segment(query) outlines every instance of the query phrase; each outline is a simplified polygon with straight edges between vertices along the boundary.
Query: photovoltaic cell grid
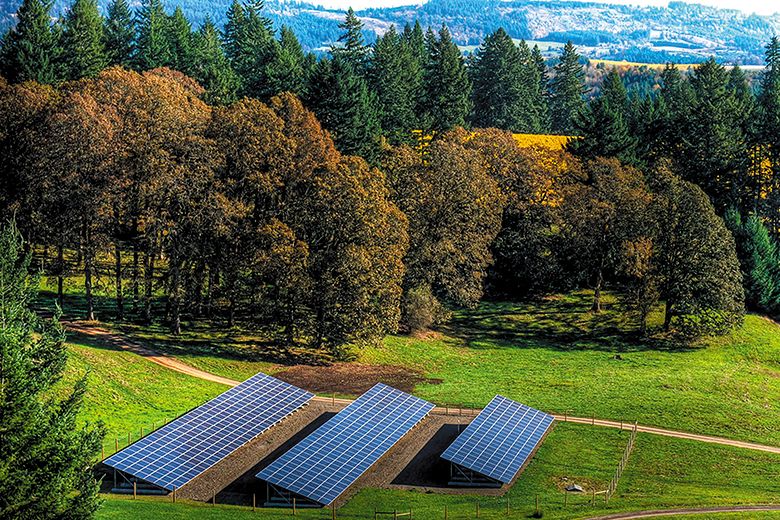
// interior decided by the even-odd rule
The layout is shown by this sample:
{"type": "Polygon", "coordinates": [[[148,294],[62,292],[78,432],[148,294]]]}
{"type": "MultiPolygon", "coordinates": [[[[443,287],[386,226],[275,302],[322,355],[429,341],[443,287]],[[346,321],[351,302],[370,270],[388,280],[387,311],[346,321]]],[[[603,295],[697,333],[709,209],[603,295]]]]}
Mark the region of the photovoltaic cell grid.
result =
{"type": "Polygon", "coordinates": [[[540,442],[554,420],[552,416],[498,395],[488,405],[469,425],[443,453],[442,458],[503,483],[509,483],[520,470],[540,442]]]}
{"type": "Polygon", "coordinates": [[[329,505],[434,408],[433,404],[380,383],[376,385],[260,472],[257,477],[283,489],[297,494],[324,505],[329,505]]]}
{"type": "Polygon", "coordinates": [[[301,407],[313,398],[313,394],[265,374],[259,373],[240,384],[164,426],[105,460],[105,464],[170,491],[179,488],[215,464],[301,407]]]}

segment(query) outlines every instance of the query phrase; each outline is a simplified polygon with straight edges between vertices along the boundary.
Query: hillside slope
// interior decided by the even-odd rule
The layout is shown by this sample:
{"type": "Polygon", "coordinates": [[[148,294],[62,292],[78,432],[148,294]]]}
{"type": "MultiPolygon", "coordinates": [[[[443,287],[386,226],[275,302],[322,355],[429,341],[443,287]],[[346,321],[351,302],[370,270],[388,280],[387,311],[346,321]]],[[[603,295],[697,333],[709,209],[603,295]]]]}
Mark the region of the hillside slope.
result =
{"type": "MultiPolygon", "coordinates": [[[[512,37],[556,43],[571,40],[578,45],[586,57],[644,62],[698,61],[710,55],[716,55],[723,61],[744,64],[760,64],[764,46],[769,38],[780,31],[780,13],[770,16],[748,15],[742,12],[671,1],[668,7],[642,7],[556,0],[431,0],[426,3],[407,7],[366,9],[358,13],[365,23],[367,40],[371,41],[393,24],[400,26],[417,19],[425,26],[438,27],[444,22],[450,27],[458,43],[464,46],[476,45],[490,32],[503,26],[512,37]]],[[[325,49],[339,36],[338,22],[344,17],[342,12],[288,0],[267,0],[266,13],[278,27],[283,24],[293,28],[307,49],[325,49]]],[[[196,25],[209,17],[220,25],[224,23],[225,13],[232,0],[166,0],[166,7],[171,10],[178,4],[196,25]]],[[[0,27],[13,23],[13,13],[21,0],[0,0],[0,27]]],[[[62,14],[69,4],[70,0],[54,0],[54,14],[62,14]]],[[[110,0],[98,0],[104,10],[110,0]]],[[[556,46],[542,45],[552,53],[556,46]]],[[[137,0],[131,3],[135,8],[141,3],[137,0]]]]}

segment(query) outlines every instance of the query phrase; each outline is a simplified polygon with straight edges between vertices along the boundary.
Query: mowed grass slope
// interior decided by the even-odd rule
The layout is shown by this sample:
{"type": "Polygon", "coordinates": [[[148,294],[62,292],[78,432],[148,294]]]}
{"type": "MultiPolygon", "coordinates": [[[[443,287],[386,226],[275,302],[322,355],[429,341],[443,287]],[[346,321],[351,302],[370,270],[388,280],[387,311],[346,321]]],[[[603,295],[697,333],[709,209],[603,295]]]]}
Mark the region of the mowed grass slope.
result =
{"type": "MultiPolygon", "coordinates": [[[[594,508],[583,495],[570,495],[568,505],[564,507],[562,489],[567,482],[576,482],[588,490],[605,488],[628,440],[628,432],[561,422],[550,434],[533,461],[508,494],[512,518],[524,518],[533,513],[537,494],[545,518],[581,518],[614,511],[698,505],[780,503],[780,482],[777,478],[780,456],[641,434],[616,496],[606,507],[600,500],[594,508]]],[[[90,385],[83,414],[85,421],[103,420],[110,429],[106,450],[113,448],[113,438],[181,413],[223,391],[224,387],[164,369],[133,353],[112,349],[90,339],[71,335],[69,339],[70,357],[66,382],[71,382],[88,370],[90,385]]],[[[413,509],[415,519],[441,519],[446,505],[451,518],[472,518],[478,498],[472,495],[452,496],[400,490],[365,489],[339,511],[339,518],[370,518],[374,509],[413,509]]],[[[133,501],[130,497],[108,495],[97,517],[109,519],[168,518],[216,519],[221,518],[279,518],[291,515],[287,510],[263,510],[252,514],[250,509],[181,502],[173,504],[166,498],[146,498],[133,501]]],[[[447,346],[451,340],[435,340],[442,344],[437,355],[435,348],[429,355],[440,369],[447,366],[466,346],[447,346]]],[[[505,518],[506,499],[479,498],[482,518],[505,518]]],[[[300,513],[303,519],[328,518],[329,511],[315,510],[300,513]]],[[[393,347],[389,346],[382,351],[389,355],[393,347]]]]}
{"type": "Polygon", "coordinates": [[[106,455],[114,451],[117,438],[122,449],[127,443],[128,433],[133,441],[138,439],[143,427],[146,434],[153,425],[158,426],[164,421],[168,421],[224,391],[228,388],[215,383],[199,380],[161,367],[133,353],[113,349],[91,339],[69,333],[69,356],[66,374],[60,386],[70,385],[86,373],[88,378],[88,388],[82,416],[85,420],[93,422],[102,421],[108,430],[104,443],[106,455]]]}
{"type": "Polygon", "coordinates": [[[780,446],[780,326],[760,316],[748,315],[743,327],[724,337],[707,339],[687,348],[656,340],[637,339],[621,314],[614,311],[617,304],[612,297],[601,315],[589,313],[589,294],[577,293],[534,304],[483,304],[473,311],[459,312],[440,339],[424,340],[398,336],[389,337],[381,347],[363,350],[361,361],[396,364],[418,368],[442,383],[418,385],[417,395],[441,403],[483,406],[494,394],[501,394],[546,411],[614,419],[771,444],[780,446]]]}
{"type": "MultiPolygon", "coordinates": [[[[482,407],[497,393],[549,412],[639,422],[645,424],[780,446],[780,326],[764,317],[748,315],[743,326],[725,337],[707,338],[687,347],[662,339],[644,339],[637,336],[613,295],[605,295],[604,313],[589,313],[591,295],[584,291],[528,303],[482,303],[475,309],[456,312],[451,322],[439,332],[422,337],[388,336],[381,345],[356,349],[358,362],[401,366],[413,369],[438,382],[418,384],[415,394],[439,404],[482,407]]],[[[187,328],[181,337],[171,337],[162,324],[146,327],[125,325],[118,330],[198,368],[241,381],[259,371],[274,373],[284,369],[290,361],[249,331],[210,328],[204,323],[187,328]]],[[[651,317],[651,323],[658,327],[662,317],[659,308],[651,317]]]]}
{"type": "MultiPolygon", "coordinates": [[[[510,507],[510,518],[528,518],[535,512],[537,496],[544,517],[557,519],[582,518],[623,511],[676,507],[765,504],[780,503],[780,488],[776,478],[780,457],[737,449],[640,434],[618,491],[609,504],[604,504],[603,495],[597,495],[595,507],[591,502],[593,490],[601,491],[607,486],[628,439],[628,432],[563,422],[554,428],[529,466],[504,497],[481,497],[474,495],[452,495],[389,489],[364,489],[338,511],[338,519],[373,519],[373,511],[413,511],[415,519],[436,520],[443,518],[445,505],[451,519],[474,518],[478,501],[481,518],[493,519],[506,518],[507,499],[510,507]],[[585,494],[570,494],[565,500],[563,490],[568,483],[577,483],[585,488],[585,494]]],[[[146,498],[135,500],[125,496],[108,496],[97,518],[127,519],[159,517],[204,519],[221,518],[274,518],[291,516],[290,510],[266,509],[253,513],[251,509],[190,503],[171,504],[170,498],[146,498]]],[[[299,510],[301,519],[331,518],[329,510],[299,510]]],[[[750,514],[743,514],[740,518],[751,518],[750,514]]]]}

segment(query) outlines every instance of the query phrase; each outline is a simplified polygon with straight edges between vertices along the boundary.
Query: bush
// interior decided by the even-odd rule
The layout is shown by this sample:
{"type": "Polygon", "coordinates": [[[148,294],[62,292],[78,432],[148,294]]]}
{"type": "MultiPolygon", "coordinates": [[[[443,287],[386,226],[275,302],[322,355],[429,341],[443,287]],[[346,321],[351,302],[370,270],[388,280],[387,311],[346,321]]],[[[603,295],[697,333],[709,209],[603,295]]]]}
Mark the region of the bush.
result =
{"type": "Polygon", "coordinates": [[[426,330],[435,325],[444,321],[448,318],[449,314],[439,301],[432,293],[430,287],[426,286],[417,286],[407,291],[403,301],[403,323],[409,334],[426,330]]]}

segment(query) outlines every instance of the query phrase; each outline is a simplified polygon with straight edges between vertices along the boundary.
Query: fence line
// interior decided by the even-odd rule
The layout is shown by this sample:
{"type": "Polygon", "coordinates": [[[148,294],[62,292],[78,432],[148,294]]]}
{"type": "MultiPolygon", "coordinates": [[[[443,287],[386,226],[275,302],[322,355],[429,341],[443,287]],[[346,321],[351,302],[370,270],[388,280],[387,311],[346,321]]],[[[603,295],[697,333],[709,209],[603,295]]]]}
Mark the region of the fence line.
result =
{"type": "Polygon", "coordinates": [[[628,442],[620,461],[606,491],[605,501],[609,500],[615,492],[619,481],[622,476],[623,472],[634,447],[635,441],[637,435],[638,423],[634,422],[628,442]]]}

